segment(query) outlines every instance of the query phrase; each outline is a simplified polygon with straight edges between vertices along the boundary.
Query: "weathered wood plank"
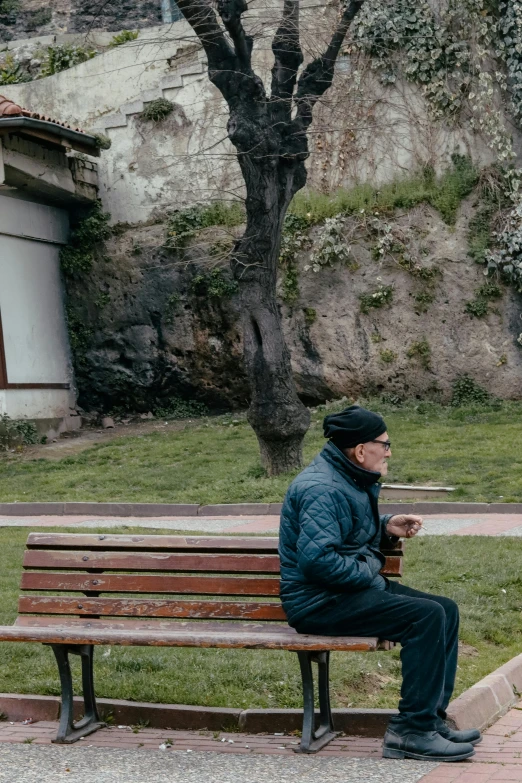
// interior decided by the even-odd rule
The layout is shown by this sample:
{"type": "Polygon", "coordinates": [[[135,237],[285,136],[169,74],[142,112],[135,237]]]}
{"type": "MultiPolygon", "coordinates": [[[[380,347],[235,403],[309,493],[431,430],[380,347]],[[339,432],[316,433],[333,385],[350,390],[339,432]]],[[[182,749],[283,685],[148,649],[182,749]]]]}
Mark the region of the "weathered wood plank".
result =
{"type": "Polygon", "coordinates": [[[99,549],[109,551],[127,550],[156,551],[214,552],[256,552],[277,554],[279,538],[275,537],[220,537],[150,535],[90,534],[30,533],[27,542],[27,548],[62,549],[99,549]]]}
{"type": "Polygon", "coordinates": [[[381,570],[381,574],[385,576],[390,576],[395,577],[402,576],[403,570],[403,557],[387,557],[385,564],[381,570]]]}
{"type": "Polygon", "coordinates": [[[252,577],[194,576],[131,574],[89,574],[27,571],[22,574],[21,590],[29,590],[83,592],[87,591],[129,593],[158,593],[210,595],[278,596],[280,582],[277,577],[260,578],[252,577]]]}
{"type": "MultiPolygon", "coordinates": [[[[187,572],[202,571],[209,572],[275,574],[279,573],[279,557],[275,554],[228,554],[149,552],[119,551],[102,552],[98,551],[48,550],[33,549],[25,551],[23,564],[24,568],[39,569],[69,569],[89,571],[93,570],[128,571],[170,571],[187,572]]],[[[397,576],[402,574],[402,557],[387,557],[381,573],[387,576],[397,576]]]]}
{"type": "Polygon", "coordinates": [[[142,552],[124,551],[116,552],[40,550],[26,550],[23,563],[24,568],[92,570],[92,569],[134,571],[168,571],[191,572],[195,571],[237,573],[279,573],[279,559],[277,555],[252,554],[188,554],[161,552],[142,552]]]}
{"type": "Polygon", "coordinates": [[[222,623],[217,630],[199,629],[200,623],[179,623],[179,628],[159,632],[104,628],[97,624],[100,621],[90,620],[89,627],[29,627],[21,625],[0,627],[0,641],[26,641],[56,644],[83,644],[137,646],[266,649],[306,650],[373,651],[378,648],[378,640],[374,638],[334,637],[298,634],[289,627],[287,634],[271,633],[276,627],[248,629],[235,623],[222,623]]]}
{"type": "MultiPolygon", "coordinates": [[[[224,550],[230,552],[241,552],[278,553],[279,537],[205,536],[134,535],[116,534],[55,533],[35,532],[28,535],[27,548],[60,549],[99,549],[109,551],[127,550],[128,549],[146,551],[167,551],[220,552],[224,550]]],[[[403,541],[399,541],[393,548],[382,549],[383,553],[401,557],[403,550],[403,541]]]]}
{"type": "Polygon", "coordinates": [[[198,601],[167,599],[93,598],[85,597],[73,598],[69,597],[39,596],[25,595],[20,597],[18,609],[20,614],[59,614],[136,617],[163,617],[201,619],[209,618],[224,619],[233,618],[237,620],[268,620],[279,621],[286,620],[286,615],[279,601],[272,603],[224,601],[198,601]]]}

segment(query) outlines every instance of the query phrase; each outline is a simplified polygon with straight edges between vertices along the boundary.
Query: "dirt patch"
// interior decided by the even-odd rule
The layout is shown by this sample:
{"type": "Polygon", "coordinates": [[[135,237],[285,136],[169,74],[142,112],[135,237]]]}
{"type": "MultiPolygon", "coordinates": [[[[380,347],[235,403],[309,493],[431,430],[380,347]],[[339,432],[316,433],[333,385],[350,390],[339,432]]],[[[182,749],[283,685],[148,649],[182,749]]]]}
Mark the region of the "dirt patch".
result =
{"type": "Polygon", "coordinates": [[[88,428],[69,433],[65,433],[55,442],[28,446],[21,455],[16,455],[18,459],[27,460],[45,459],[52,460],[59,460],[76,455],[100,443],[107,443],[115,439],[123,437],[134,437],[159,432],[181,431],[192,426],[197,426],[200,421],[180,421],[148,420],[143,422],[116,423],[114,428],[104,430],[99,428],[88,428]]]}

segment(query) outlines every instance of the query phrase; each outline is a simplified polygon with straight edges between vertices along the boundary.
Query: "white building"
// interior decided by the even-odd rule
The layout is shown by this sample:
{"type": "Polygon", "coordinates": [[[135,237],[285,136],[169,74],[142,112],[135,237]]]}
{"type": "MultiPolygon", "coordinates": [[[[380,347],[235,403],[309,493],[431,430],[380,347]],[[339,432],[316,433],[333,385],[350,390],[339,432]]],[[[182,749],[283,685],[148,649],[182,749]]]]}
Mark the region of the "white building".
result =
{"type": "Polygon", "coordinates": [[[59,260],[60,248],[68,242],[70,211],[84,208],[97,199],[97,166],[85,158],[74,157],[70,154],[73,149],[91,156],[99,154],[95,138],[27,111],[0,95],[0,415],[6,414],[13,419],[35,419],[40,431],[49,435],[80,426],[80,419],[75,413],[75,388],[68,341],[59,260]]]}

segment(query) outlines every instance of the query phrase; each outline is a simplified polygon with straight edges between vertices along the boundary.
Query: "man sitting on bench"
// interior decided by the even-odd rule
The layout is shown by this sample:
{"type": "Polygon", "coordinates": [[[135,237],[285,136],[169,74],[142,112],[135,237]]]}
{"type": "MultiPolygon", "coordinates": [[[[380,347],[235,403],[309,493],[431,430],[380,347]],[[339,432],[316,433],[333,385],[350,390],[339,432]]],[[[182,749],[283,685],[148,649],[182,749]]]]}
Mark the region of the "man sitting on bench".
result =
{"type": "Polygon", "coordinates": [[[281,598],[289,622],[298,632],[334,636],[373,636],[400,643],[403,679],[398,715],[392,718],[384,739],[383,754],[385,758],[410,758],[453,762],[471,757],[481,737],[479,730],[455,731],[445,721],[447,707],[453,690],[457,665],[459,613],[456,603],[448,598],[424,593],[387,579],[379,574],[384,562],[379,545],[396,537],[411,538],[422,526],[422,517],[405,514],[380,516],[378,510],[379,478],[387,473],[387,461],[392,452],[383,417],[355,405],[324,419],[324,435],[329,441],[311,464],[297,476],[289,488],[282,509],[280,534],[281,598]]]}

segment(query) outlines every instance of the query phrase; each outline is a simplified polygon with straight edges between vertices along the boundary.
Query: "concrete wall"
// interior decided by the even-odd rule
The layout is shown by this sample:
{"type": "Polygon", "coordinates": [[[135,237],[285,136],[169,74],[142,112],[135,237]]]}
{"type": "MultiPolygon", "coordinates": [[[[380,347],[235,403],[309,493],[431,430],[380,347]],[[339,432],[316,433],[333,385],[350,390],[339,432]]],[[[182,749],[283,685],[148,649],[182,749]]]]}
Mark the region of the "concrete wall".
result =
{"type": "MultiPolygon", "coordinates": [[[[68,231],[67,213],[55,208],[0,194],[0,302],[8,383],[13,384],[73,384],[59,266],[59,246],[67,241],[68,231]]],[[[8,389],[0,391],[0,410],[13,418],[56,418],[68,416],[70,406],[74,404],[74,391],[63,389],[8,389]]]]}
{"type": "MultiPolygon", "coordinates": [[[[65,72],[31,83],[1,87],[6,95],[26,107],[110,136],[112,147],[102,155],[100,166],[101,197],[114,222],[144,222],[159,211],[186,206],[208,198],[242,196],[242,182],[233,149],[226,139],[227,110],[217,90],[209,83],[205,58],[186,21],[171,24],[143,30],[138,40],[111,50],[65,72]],[[174,102],[174,111],[160,123],[145,122],[139,117],[145,105],[159,96],[174,102]]],[[[428,163],[439,170],[445,167],[453,151],[466,152],[485,165],[495,158],[481,138],[468,127],[450,127],[430,119],[425,99],[414,85],[401,83],[387,89],[379,84],[370,68],[365,70],[360,84],[356,84],[352,74],[356,64],[346,55],[338,63],[334,85],[325,102],[318,110],[310,138],[309,185],[323,191],[370,180],[378,184],[428,163]]],[[[270,3],[250,3],[246,23],[255,38],[255,66],[268,84],[272,59],[270,44],[276,16],[270,3]]],[[[304,44],[310,57],[318,52],[330,21],[328,8],[314,0],[304,0],[301,19],[304,44]]]]}

